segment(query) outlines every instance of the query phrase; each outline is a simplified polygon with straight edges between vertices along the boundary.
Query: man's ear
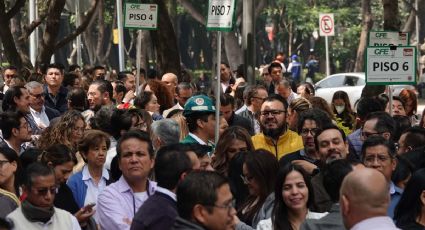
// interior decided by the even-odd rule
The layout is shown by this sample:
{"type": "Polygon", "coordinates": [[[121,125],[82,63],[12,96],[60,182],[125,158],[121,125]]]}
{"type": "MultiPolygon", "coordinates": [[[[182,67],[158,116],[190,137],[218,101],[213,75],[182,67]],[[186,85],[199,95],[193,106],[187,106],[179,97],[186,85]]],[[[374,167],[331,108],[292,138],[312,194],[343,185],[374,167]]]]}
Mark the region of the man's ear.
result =
{"type": "Polygon", "coordinates": [[[192,212],[192,216],[195,221],[199,223],[203,224],[207,221],[206,216],[206,214],[208,214],[206,209],[203,205],[199,204],[197,204],[193,207],[192,212]]]}
{"type": "Polygon", "coordinates": [[[343,216],[347,216],[350,210],[350,206],[348,198],[344,195],[341,195],[340,201],[340,205],[341,213],[343,216]]]}
{"type": "Polygon", "coordinates": [[[12,128],[12,135],[14,136],[18,136],[19,130],[18,128],[12,128]]]}
{"type": "Polygon", "coordinates": [[[425,206],[425,190],[423,190],[420,196],[420,201],[421,199],[422,206],[425,206]]]}

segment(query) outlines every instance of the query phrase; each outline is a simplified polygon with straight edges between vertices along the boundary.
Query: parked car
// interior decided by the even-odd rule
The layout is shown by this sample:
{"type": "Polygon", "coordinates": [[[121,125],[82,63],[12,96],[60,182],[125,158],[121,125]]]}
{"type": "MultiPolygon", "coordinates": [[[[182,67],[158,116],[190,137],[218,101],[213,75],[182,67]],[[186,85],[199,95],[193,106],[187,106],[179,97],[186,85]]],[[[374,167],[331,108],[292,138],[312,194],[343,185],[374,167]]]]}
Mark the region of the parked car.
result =
{"type": "MultiPolygon", "coordinates": [[[[316,92],[315,95],[323,98],[329,103],[331,103],[333,95],[335,92],[340,90],[345,91],[348,95],[352,107],[357,102],[361,95],[363,89],[366,84],[364,72],[355,72],[351,73],[340,73],[328,76],[321,80],[315,84],[315,88],[316,92]]],[[[394,95],[399,95],[400,91],[405,88],[411,89],[415,90],[415,87],[411,85],[393,85],[391,87],[394,95]]]]}

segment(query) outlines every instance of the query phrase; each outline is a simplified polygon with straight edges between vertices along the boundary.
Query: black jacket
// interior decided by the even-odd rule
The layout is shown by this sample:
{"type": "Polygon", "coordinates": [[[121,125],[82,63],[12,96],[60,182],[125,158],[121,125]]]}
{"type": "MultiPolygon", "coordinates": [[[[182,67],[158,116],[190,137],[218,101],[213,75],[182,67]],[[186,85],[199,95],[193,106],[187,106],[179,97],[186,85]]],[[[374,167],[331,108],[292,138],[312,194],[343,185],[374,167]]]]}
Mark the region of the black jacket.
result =
{"type": "Polygon", "coordinates": [[[203,227],[187,220],[179,217],[177,217],[177,218],[172,229],[177,230],[206,230],[203,227]]]}

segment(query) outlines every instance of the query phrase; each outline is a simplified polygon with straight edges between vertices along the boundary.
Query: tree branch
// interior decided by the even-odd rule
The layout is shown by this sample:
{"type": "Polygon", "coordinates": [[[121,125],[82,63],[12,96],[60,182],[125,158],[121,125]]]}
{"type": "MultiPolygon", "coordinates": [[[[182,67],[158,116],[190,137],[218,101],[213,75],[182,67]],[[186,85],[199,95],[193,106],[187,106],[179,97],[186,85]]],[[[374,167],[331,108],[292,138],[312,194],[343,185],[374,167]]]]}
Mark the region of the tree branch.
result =
{"type": "Polygon", "coordinates": [[[204,16],[201,14],[199,12],[190,2],[191,1],[185,0],[178,0],[178,1],[188,12],[195,20],[204,25],[206,24],[206,20],[204,16]]]}
{"type": "Polygon", "coordinates": [[[92,19],[100,0],[93,0],[93,2],[92,6],[87,13],[86,17],[85,18],[80,26],[76,28],[76,30],[64,38],[60,41],[56,43],[55,48],[56,49],[58,49],[65,45],[73,40],[85,30],[90,23],[92,19]]]}
{"type": "Polygon", "coordinates": [[[18,13],[19,13],[20,9],[25,6],[25,0],[17,0],[15,4],[6,14],[6,19],[9,20],[18,13]]]}

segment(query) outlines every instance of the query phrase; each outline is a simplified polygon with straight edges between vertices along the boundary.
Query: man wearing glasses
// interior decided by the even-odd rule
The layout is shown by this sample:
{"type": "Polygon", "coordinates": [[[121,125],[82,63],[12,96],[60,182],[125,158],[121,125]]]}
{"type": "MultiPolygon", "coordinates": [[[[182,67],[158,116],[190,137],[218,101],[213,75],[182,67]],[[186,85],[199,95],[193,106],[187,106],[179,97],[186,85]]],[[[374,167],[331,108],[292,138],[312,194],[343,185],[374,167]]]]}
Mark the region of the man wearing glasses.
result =
{"type": "Polygon", "coordinates": [[[234,219],[236,215],[236,211],[234,207],[234,200],[227,179],[215,172],[205,171],[197,171],[188,174],[182,182],[178,185],[177,192],[177,208],[179,216],[174,224],[174,229],[178,230],[183,229],[195,229],[218,230],[226,230],[235,229],[235,224],[234,219]]]}
{"type": "Polygon", "coordinates": [[[302,138],[303,142],[304,148],[300,150],[286,155],[281,158],[279,162],[281,166],[291,163],[299,165],[305,169],[309,174],[313,174],[320,165],[320,156],[315,144],[314,139],[315,134],[325,126],[332,124],[332,122],[326,113],[319,109],[308,109],[300,114],[297,125],[298,133],[302,138]]]}
{"type": "Polygon", "coordinates": [[[392,218],[394,217],[394,211],[401,197],[402,193],[402,189],[397,187],[392,181],[391,178],[392,174],[395,169],[397,164],[396,155],[396,151],[394,143],[390,140],[388,140],[382,136],[376,135],[368,138],[364,141],[362,148],[362,156],[364,165],[369,168],[374,168],[381,172],[385,177],[388,183],[390,183],[390,191],[389,191],[391,198],[390,204],[387,211],[388,216],[392,218]]]}
{"type": "Polygon", "coordinates": [[[37,162],[28,166],[26,171],[25,182],[23,189],[24,193],[28,195],[20,207],[6,217],[13,222],[14,229],[69,229],[76,230],[81,229],[77,220],[73,215],[68,212],[53,206],[55,195],[57,189],[55,183],[55,175],[53,170],[47,166],[37,162]]]}
{"type": "Polygon", "coordinates": [[[260,124],[262,132],[252,137],[252,139],[255,149],[264,149],[269,151],[275,155],[278,160],[285,155],[299,150],[303,149],[303,142],[301,137],[296,133],[287,128],[286,120],[286,116],[288,105],[285,99],[279,95],[274,94],[265,99],[265,100],[261,107],[260,116],[260,124]]]}
{"type": "Polygon", "coordinates": [[[50,120],[56,117],[60,116],[60,112],[56,110],[44,105],[45,101],[43,87],[41,83],[34,81],[26,83],[25,87],[28,91],[30,95],[29,100],[30,112],[34,121],[40,130],[44,129],[50,125],[50,120]]]}
{"type": "Polygon", "coordinates": [[[388,113],[380,111],[381,112],[374,112],[370,114],[366,117],[366,120],[363,126],[361,136],[363,141],[372,136],[381,136],[385,138],[386,140],[390,140],[393,138],[392,135],[395,131],[396,127],[396,124],[394,120],[388,113]]]}
{"type": "Polygon", "coordinates": [[[13,78],[17,77],[17,68],[13,66],[7,66],[9,67],[5,67],[2,75],[4,83],[4,85],[0,87],[0,89],[3,94],[9,89],[10,85],[11,82],[13,78]]]}
{"type": "Polygon", "coordinates": [[[32,140],[31,135],[32,131],[28,123],[25,118],[24,114],[20,112],[16,112],[8,111],[0,114],[0,126],[2,134],[3,142],[1,145],[4,145],[14,150],[18,154],[22,153],[25,149],[23,144],[32,140]]]}

